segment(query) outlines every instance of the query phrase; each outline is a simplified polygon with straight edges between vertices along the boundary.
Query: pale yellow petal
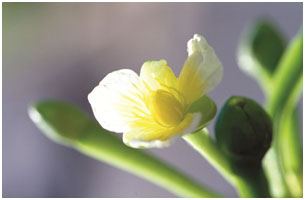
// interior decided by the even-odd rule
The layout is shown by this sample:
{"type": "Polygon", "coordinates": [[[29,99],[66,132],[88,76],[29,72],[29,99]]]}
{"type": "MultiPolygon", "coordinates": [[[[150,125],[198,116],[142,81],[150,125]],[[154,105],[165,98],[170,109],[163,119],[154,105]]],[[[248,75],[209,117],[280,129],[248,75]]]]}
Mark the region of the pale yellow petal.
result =
{"type": "Polygon", "coordinates": [[[178,89],[185,97],[188,104],[192,103],[194,101],[200,97],[206,94],[210,91],[214,89],[220,82],[222,78],[223,73],[223,69],[222,65],[220,61],[216,55],[213,48],[209,46],[205,39],[202,36],[196,35],[188,43],[188,48],[189,56],[185,62],[178,79],[177,84],[178,89]]]}
{"type": "Polygon", "coordinates": [[[193,38],[188,41],[187,46],[188,55],[190,56],[192,54],[197,51],[202,52],[200,53],[204,54],[212,48],[212,47],[209,46],[205,38],[202,36],[198,34],[195,34],[193,38]]]}
{"type": "Polygon", "coordinates": [[[150,148],[155,147],[159,148],[167,146],[177,137],[183,135],[181,134],[190,133],[196,130],[198,126],[200,119],[200,114],[187,114],[183,120],[178,126],[170,128],[161,126],[153,121],[149,121],[139,120],[136,122],[134,122],[138,124],[129,131],[124,133],[123,138],[124,143],[132,147],[137,148],[150,148]]]}
{"type": "Polygon", "coordinates": [[[145,81],[152,90],[160,89],[159,88],[163,86],[162,85],[162,84],[167,86],[170,87],[175,87],[176,82],[176,78],[173,72],[165,60],[161,60],[159,61],[148,61],[143,64],[141,70],[140,74],[140,78],[145,81]]]}

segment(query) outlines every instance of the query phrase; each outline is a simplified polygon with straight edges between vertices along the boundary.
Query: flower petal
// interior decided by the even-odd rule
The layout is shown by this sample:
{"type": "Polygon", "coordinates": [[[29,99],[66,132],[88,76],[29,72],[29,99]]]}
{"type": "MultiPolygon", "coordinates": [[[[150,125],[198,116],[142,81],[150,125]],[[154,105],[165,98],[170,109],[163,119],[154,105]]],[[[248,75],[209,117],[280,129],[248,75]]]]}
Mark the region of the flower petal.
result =
{"type": "Polygon", "coordinates": [[[220,61],[216,55],[213,48],[209,46],[205,39],[202,36],[196,35],[188,43],[188,50],[189,56],[185,62],[178,79],[178,88],[184,95],[187,99],[187,103],[191,103],[203,95],[214,89],[220,82],[222,78],[223,73],[223,69],[222,65],[220,61]]]}
{"type": "Polygon", "coordinates": [[[167,140],[163,141],[158,139],[152,140],[146,140],[142,138],[138,138],[142,133],[137,130],[131,130],[123,134],[123,142],[127,145],[134,148],[158,148],[167,147],[171,144],[170,140],[167,140]]]}
{"type": "Polygon", "coordinates": [[[204,54],[211,49],[213,49],[213,48],[209,46],[205,38],[202,36],[198,34],[195,34],[193,38],[188,41],[187,46],[188,56],[189,56],[195,52],[197,51],[202,53],[203,54],[204,54]]]}
{"type": "Polygon", "coordinates": [[[200,125],[201,113],[194,113],[196,114],[189,113],[180,124],[176,127],[170,128],[161,126],[157,124],[147,124],[147,121],[141,123],[141,128],[138,127],[130,130],[130,131],[124,133],[123,140],[125,144],[134,148],[160,148],[169,146],[172,142],[174,140],[184,134],[193,132],[199,128],[196,128],[200,125]]]}
{"type": "Polygon", "coordinates": [[[141,82],[137,74],[131,70],[127,69],[123,69],[121,70],[115,71],[109,74],[100,82],[98,86],[94,88],[92,92],[88,95],[88,99],[92,107],[95,117],[98,121],[104,128],[114,132],[127,132],[130,128],[130,122],[136,117],[147,115],[147,109],[141,98],[142,98],[141,86],[142,86],[141,82]]]}
{"type": "Polygon", "coordinates": [[[169,87],[175,87],[176,82],[176,78],[175,75],[165,60],[161,60],[159,61],[148,61],[143,64],[141,69],[140,76],[141,79],[146,81],[146,82],[152,90],[155,90],[160,88],[160,83],[165,85],[169,87]]]}

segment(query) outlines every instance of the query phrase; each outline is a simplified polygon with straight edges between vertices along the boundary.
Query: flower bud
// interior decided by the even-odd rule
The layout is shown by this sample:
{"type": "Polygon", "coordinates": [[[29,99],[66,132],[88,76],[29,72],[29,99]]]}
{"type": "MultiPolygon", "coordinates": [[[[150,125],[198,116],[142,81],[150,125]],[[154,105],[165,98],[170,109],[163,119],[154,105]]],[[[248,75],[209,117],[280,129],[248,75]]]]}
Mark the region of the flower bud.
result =
{"type": "Polygon", "coordinates": [[[234,97],[229,98],[221,110],[216,122],[215,131],[217,143],[224,152],[231,160],[244,163],[260,162],[271,145],[272,137],[272,122],[269,116],[259,104],[252,100],[244,97],[232,96],[234,97]]]}

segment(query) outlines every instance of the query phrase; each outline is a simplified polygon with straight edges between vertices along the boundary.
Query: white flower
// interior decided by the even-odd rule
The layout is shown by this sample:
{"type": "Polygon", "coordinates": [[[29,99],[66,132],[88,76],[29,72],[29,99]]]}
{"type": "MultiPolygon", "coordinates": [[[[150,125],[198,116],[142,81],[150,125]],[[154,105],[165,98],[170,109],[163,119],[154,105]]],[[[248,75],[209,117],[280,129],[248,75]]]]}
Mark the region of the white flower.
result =
{"type": "Polygon", "coordinates": [[[146,147],[163,147],[169,145],[171,139],[175,136],[180,136],[185,133],[190,133],[202,128],[208,124],[214,116],[216,112],[216,106],[212,100],[205,95],[217,86],[221,80],[223,70],[222,65],[214,51],[202,36],[196,34],[187,44],[189,56],[185,62],[178,79],[174,74],[171,69],[167,64],[165,60],[144,62],[139,76],[131,70],[127,69],[118,70],[108,74],[88,96],[94,114],[101,126],[110,131],[124,133],[123,138],[124,143],[135,148],[146,147]]]}

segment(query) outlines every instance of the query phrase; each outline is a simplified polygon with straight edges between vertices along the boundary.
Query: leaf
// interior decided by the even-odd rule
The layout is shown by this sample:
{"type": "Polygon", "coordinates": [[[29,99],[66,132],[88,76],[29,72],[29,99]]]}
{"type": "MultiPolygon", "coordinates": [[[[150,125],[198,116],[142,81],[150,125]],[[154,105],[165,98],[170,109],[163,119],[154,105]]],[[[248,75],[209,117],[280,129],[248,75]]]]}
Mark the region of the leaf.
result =
{"type": "Polygon", "coordinates": [[[261,65],[263,67],[269,72],[267,73],[273,74],[276,69],[278,63],[284,51],[285,47],[284,40],[283,42],[282,36],[278,30],[276,30],[276,29],[272,23],[264,20],[260,21],[255,25],[252,36],[252,40],[250,42],[251,48],[254,56],[261,65]]]}
{"type": "Polygon", "coordinates": [[[215,103],[212,99],[205,95],[204,95],[194,102],[191,105],[188,111],[190,113],[200,113],[201,115],[200,121],[199,123],[200,125],[197,130],[199,131],[200,130],[204,127],[205,127],[212,121],[215,116],[217,111],[217,107],[215,103]]]}
{"type": "Polygon", "coordinates": [[[259,82],[263,82],[262,87],[268,87],[269,82],[276,70],[279,61],[285,49],[285,44],[283,38],[281,34],[272,23],[273,22],[263,19],[257,21],[249,26],[244,32],[241,39],[239,44],[237,56],[240,68],[246,73],[251,76],[258,80],[259,82]]]}
{"type": "Polygon", "coordinates": [[[104,129],[95,121],[92,120],[75,106],[68,103],[57,101],[43,101],[37,103],[30,107],[29,114],[33,121],[40,129],[44,133],[51,139],[58,143],[72,147],[81,152],[93,158],[104,162],[134,174],[161,186],[178,195],[184,197],[219,197],[217,195],[186,176],[173,167],[145,152],[131,148],[123,144],[120,138],[104,129]]]}

